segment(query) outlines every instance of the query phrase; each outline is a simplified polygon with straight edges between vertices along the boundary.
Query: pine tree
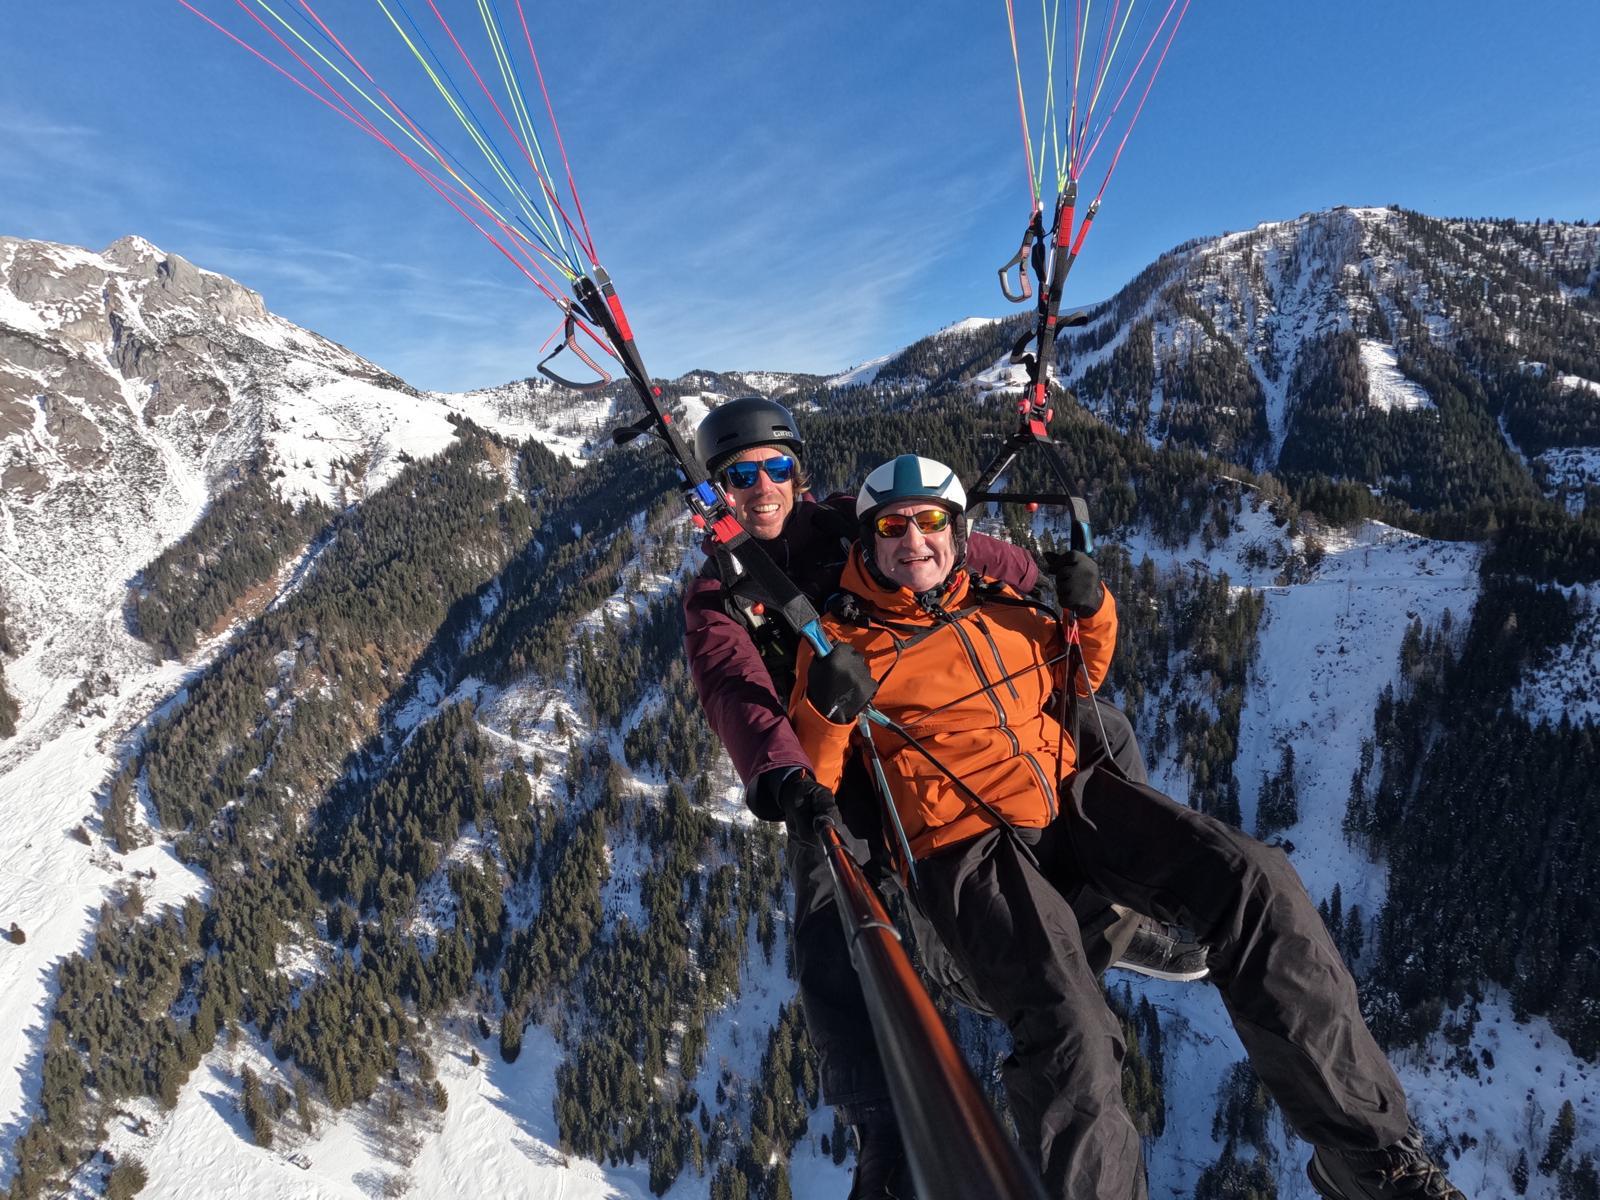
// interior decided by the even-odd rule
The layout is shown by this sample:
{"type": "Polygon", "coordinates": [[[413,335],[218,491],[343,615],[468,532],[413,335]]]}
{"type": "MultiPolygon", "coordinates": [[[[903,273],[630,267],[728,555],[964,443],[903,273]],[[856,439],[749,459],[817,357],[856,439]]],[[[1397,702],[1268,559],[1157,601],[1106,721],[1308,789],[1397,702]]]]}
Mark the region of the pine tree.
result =
{"type": "Polygon", "coordinates": [[[1560,1184],[1560,1200],[1600,1200],[1600,1174],[1597,1170],[1592,1156],[1586,1153],[1581,1157],[1576,1165],[1562,1170],[1560,1184]]]}
{"type": "Polygon", "coordinates": [[[130,1200],[144,1188],[148,1181],[148,1174],[146,1169],[138,1159],[125,1155],[117,1163],[108,1176],[106,1187],[106,1200],[130,1200]]]}
{"type": "Polygon", "coordinates": [[[1263,838],[1294,825],[1299,819],[1297,791],[1295,780],[1295,759],[1293,745],[1286,742],[1282,747],[1278,770],[1269,778],[1263,781],[1257,813],[1257,835],[1263,838]]]}
{"type": "Polygon", "coordinates": [[[1550,1132],[1546,1150],[1538,1165],[1540,1172],[1547,1175],[1555,1174],[1565,1160],[1572,1146],[1576,1132],[1576,1117],[1573,1103],[1569,1099],[1564,1101],[1550,1132]]]}
{"type": "Polygon", "coordinates": [[[1363,919],[1361,906],[1357,904],[1349,908],[1339,945],[1342,953],[1348,962],[1353,964],[1359,962],[1365,947],[1365,924],[1363,919]]]}
{"type": "Polygon", "coordinates": [[[257,1144],[264,1148],[270,1148],[273,1143],[272,1117],[257,1074],[247,1065],[241,1072],[241,1106],[247,1123],[257,1144]]]}

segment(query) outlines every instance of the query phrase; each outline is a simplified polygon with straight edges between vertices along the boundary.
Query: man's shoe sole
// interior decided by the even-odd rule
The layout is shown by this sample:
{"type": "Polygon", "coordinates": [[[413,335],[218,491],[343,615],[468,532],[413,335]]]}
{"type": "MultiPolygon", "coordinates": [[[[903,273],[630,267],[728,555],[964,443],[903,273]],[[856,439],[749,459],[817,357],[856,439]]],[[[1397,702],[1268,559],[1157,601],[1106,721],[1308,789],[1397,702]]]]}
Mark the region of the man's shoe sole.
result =
{"type": "Polygon", "coordinates": [[[1192,982],[1207,978],[1210,969],[1204,966],[1196,970],[1185,972],[1170,972],[1122,961],[1111,963],[1111,969],[1119,969],[1170,982],[1192,982]]]}

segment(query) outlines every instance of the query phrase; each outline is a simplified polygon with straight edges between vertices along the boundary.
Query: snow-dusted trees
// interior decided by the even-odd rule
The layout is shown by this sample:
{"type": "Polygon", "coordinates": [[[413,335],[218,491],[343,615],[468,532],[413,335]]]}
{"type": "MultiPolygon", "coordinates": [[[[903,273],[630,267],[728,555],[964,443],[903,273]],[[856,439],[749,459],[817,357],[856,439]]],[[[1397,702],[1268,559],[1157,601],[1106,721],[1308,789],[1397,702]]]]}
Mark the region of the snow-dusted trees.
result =
{"type": "Polygon", "coordinates": [[[1286,741],[1281,745],[1279,765],[1275,771],[1264,778],[1260,790],[1257,810],[1256,835],[1264,839],[1293,825],[1299,820],[1298,794],[1295,779],[1295,757],[1293,745],[1286,741]]]}
{"type": "Polygon", "coordinates": [[[246,478],[218,495],[192,529],[145,567],[129,598],[136,634],[169,657],[180,658],[192,651],[199,640],[215,632],[215,628],[247,591],[268,581],[287,556],[300,550],[332,517],[332,510],[316,499],[295,505],[278,498],[259,463],[246,478]]]}
{"type": "Polygon", "coordinates": [[[1600,737],[1592,723],[1531,721],[1514,699],[1527,671],[1540,669],[1550,646],[1572,638],[1576,625],[1570,602],[1560,591],[1489,575],[1463,640],[1428,630],[1408,639],[1411,668],[1400,691],[1380,698],[1375,731],[1381,769],[1370,815],[1373,846],[1407,868],[1391,873],[1389,898],[1378,920],[1371,994],[1378,999],[1375,1032],[1392,1041],[1418,1039],[1436,1026],[1443,999],[1492,980],[1506,987],[1520,1012],[1546,1015],[1580,1055],[1600,1054],[1600,1012],[1591,1000],[1600,986],[1600,966],[1586,950],[1600,915],[1600,859],[1591,814],[1600,802],[1600,737]]]}

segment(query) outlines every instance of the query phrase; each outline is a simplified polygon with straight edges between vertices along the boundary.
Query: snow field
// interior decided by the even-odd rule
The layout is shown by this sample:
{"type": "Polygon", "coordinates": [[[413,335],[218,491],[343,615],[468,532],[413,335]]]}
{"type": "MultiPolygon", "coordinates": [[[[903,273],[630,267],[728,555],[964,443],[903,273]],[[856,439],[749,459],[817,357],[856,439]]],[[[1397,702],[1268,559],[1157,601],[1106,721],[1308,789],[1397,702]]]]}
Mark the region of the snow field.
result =
{"type": "MultiPolygon", "coordinates": [[[[113,701],[105,713],[70,721],[52,719],[63,710],[74,681],[39,677],[26,659],[8,665],[7,682],[25,699],[24,720],[15,745],[0,756],[0,813],[5,813],[7,855],[0,867],[0,934],[14,923],[27,937],[22,945],[0,940],[0,1062],[0,1124],[7,1145],[19,1134],[38,1095],[44,1034],[57,991],[56,972],[60,959],[85,947],[103,902],[136,883],[151,914],[195,894],[203,897],[207,884],[158,842],[119,857],[99,836],[99,793],[117,767],[115,727],[149,708],[154,698],[177,686],[183,672],[174,665],[147,670],[144,678],[122,679],[123,699],[113,701]]],[[[11,1162],[0,1159],[0,1183],[10,1176],[11,1162]]]]}
{"type": "Polygon", "coordinates": [[[606,1171],[558,1150],[554,1113],[554,1070],[561,1054],[548,1030],[530,1026],[517,1062],[503,1063],[495,1034],[479,1040],[468,1021],[449,1021],[433,1038],[432,1054],[449,1099],[445,1113],[408,1117],[401,1131],[383,1128],[375,1115],[356,1109],[337,1116],[319,1105],[314,1135],[304,1134],[292,1109],[276,1126],[273,1149],[256,1147],[241,1111],[239,1072],[248,1064],[266,1085],[288,1083],[272,1056],[247,1035],[232,1051],[222,1045],[208,1055],[186,1085],[173,1112],[162,1117],[147,1100],[128,1106],[132,1117],[114,1124],[110,1146],[119,1157],[130,1154],[143,1161],[151,1180],[142,1195],[155,1200],[189,1200],[201,1196],[229,1200],[367,1200],[389,1184],[406,1184],[408,1195],[430,1197],[482,1195],[530,1200],[645,1200],[650,1196],[644,1164],[606,1171]],[[140,1119],[147,1121],[147,1137],[138,1133],[140,1119]]]}
{"type": "MultiPolygon", "coordinates": [[[[1536,1162],[1563,1101],[1574,1103],[1578,1130],[1571,1159],[1600,1153],[1600,1077],[1594,1064],[1580,1060],[1542,1017],[1519,1023],[1503,990],[1491,987],[1477,1010],[1472,1034],[1460,1052],[1437,1032],[1422,1051],[1392,1056],[1414,1111],[1429,1131],[1447,1130],[1456,1141],[1460,1156],[1447,1163],[1453,1182],[1470,1196],[1482,1198],[1514,1196],[1509,1171],[1519,1145],[1528,1148],[1530,1170],[1527,1200],[1559,1200],[1558,1180],[1537,1172],[1536,1162]]],[[[1459,1023],[1467,1023],[1469,1006],[1463,1005],[1448,1016],[1459,1023]]]]}
{"type": "MultiPolygon", "coordinates": [[[[1386,867],[1344,842],[1342,823],[1349,787],[1383,687],[1397,680],[1400,642],[1413,617],[1435,625],[1448,608],[1460,622],[1469,621],[1478,590],[1479,546],[1428,540],[1370,521],[1350,530],[1318,530],[1314,535],[1326,551],[1310,580],[1278,587],[1276,558],[1291,545],[1265,507],[1250,499],[1235,519],[1233,535],[1209,554],[1196,540],[1174,549],[1141,534],[1126,539],[1135,564],[1147,553],[1163,571],[1201,566],[1266,594],[1257,662],[1244,699],[1235,769],[1245,830],[1253,830],[1260,785],[1280,764],[1283,745],[1295,747],[1300,821],[1280,834],[1314,902],[1324,900],[1338,883],[1346,912],[1356,903],[1371,922],[1386,898],[1386,867]],[[1244,561],[1251,546],[1274,549],[1265,568],[1244,561]]],[[[1164,1136],[1146,1149],[1152,1196],[1172,1200],[1189,1197],[1199,1174],[1222,1153],[1210,1130],[1219,1084],[1244,1052],[1214,987],[1167,984],[1114,973],[1108,982],[1134,979],[1134,995],[1147,994],[1163,1015],[1167,1125],[1164,1136]]],[[[1438,1063],[1420,1059],[1402,1070],[1418,1121],[1431,1131],[1474,1134],[1484,1126],[1483,1109],[1510,1093],[1460,1079],[1438,1063]],[[1472,1102],[1460,1099],[1467,1084],[1477,1090],[1472,1102]]],[[[1272,1124],[1280,1200],[1310,1200],[1314,1196],[1302,1172],[1309,1150],[1277,1120],[1272,1124]]],[[[1558,1040],[1507,1022],[1496,1036],[1508,1042],[1525,1038],[1542,1041],[1545,1072],[1572,1062],[1558,1040]]],[[[1188,773],[1178,762],[1152,762],[1152,781],[1182,800],[1189,796],[1188,773]]],[[[1485,1021],[1477,1036],[1487,1039],[1496,1027],[1485,1021]]],[[[1503,1149],[1518,1143],[1507,1132],[1498,1144],[1503,1149]]],[[[1489,1187],[1476,1195],[1510,1195],[1489,1187]]],[[[1304,535],[1291,546],[1304,553],[1304,535]]]]}
{"type": "Polygon", "coordinates": [[[1533,678],[1524,678],[1514,697],[1518,710],[1535,722],[1558,724],[1564,717],[1577,725],[1585,720],[1600,721],[1600,584],[1566,589],[1567,594],[1585,606],[1586,611],[1579,621],[1572,640],[1557,647],[1550,661],[1544,663],[1533,678]]]}
{"type": "Polygon", "coordinates": [[[1384,412],[1429,410],[1436,407],[1425,390],[1405,376],[1399,369],[1397,355],[1391,346],[1368,339],[1361,339],[1359,347],[1360,357],[1367,376],[1372,406],[1384,412]]]}

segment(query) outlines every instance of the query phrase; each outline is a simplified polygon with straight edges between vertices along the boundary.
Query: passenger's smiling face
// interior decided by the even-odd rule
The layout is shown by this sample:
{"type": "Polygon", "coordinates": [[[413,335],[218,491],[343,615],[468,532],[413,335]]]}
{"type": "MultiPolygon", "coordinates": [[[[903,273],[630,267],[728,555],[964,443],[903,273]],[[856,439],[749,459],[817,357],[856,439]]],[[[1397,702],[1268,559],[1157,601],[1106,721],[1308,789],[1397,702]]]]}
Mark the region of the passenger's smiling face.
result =
{"type": "Polygon", "coordinates": [[[895,537],[885,537],[874,528],[872,551],[876,565],[886,577],[916,593],[925,592],[938,586],[948,577],[955,561],[954,525],[953,518],[938,532],[924,532],[914,519],[918,513],[932,512],[950,516],[942,507],[923,500],[904,500],[888,505],[878,513],[878,517],[904,516],[909,518],[904,533],[895,537]]]}

